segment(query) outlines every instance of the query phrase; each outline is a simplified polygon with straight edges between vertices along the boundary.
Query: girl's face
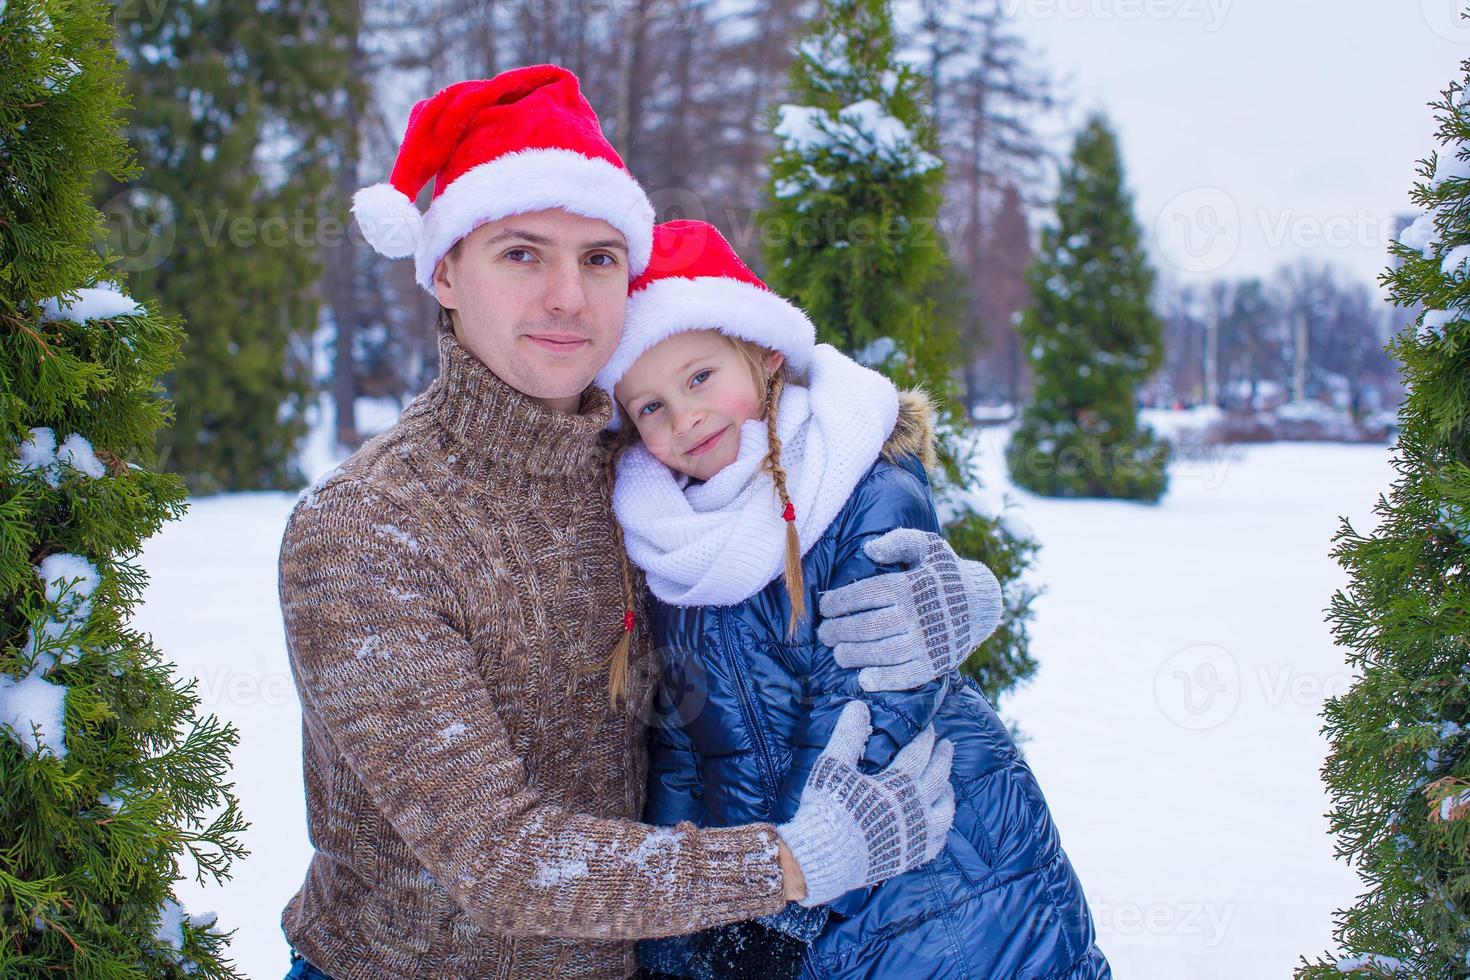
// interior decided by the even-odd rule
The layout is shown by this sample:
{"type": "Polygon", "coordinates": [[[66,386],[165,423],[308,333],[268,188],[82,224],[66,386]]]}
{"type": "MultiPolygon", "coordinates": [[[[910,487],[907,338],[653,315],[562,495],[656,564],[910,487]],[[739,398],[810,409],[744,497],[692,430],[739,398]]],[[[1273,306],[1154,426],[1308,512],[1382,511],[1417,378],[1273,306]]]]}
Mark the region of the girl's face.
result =
{"type": "MultiPolygon", "coordinates": [[[[705,481],[736,459],[742,422],[762,417],[765,391],[754,375],[749,361],[728,337],[709,329],[679,333],[662,341],[641,356],[615,386],[615,398],[654,457],[674,471],[705,481]]],[[[780,352],[766,352],[764,364],[767,373],[777,370],[785,358],[780,352]]]]}

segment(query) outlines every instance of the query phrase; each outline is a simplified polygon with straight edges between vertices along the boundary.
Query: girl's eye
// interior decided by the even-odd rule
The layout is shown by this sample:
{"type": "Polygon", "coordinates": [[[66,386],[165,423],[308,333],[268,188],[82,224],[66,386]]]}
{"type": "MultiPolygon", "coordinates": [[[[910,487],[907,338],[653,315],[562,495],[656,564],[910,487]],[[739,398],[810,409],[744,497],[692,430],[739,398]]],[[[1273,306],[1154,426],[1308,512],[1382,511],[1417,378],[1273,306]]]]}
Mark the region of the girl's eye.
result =
{"type": "Polygon", "coordinates": [[[653,401],[646,404],[640,408],[638,414],[641,416],[646,416],[651,414],[662,404],[655,401],[653,401]]]}
{"type": "Polygon", "coordinates": [[[522,248],[513,248],[504,253],[506,258],[510,259],[512,262],[521,263],[529,260],[533,257],[529,250],[522,248]]]}
{"type": "Polygon", "coordinates": [[[712,372],[712,370],[705,370],[696,374],[692,380],[692,383],[697,385],[703,382],[712,372]]]}

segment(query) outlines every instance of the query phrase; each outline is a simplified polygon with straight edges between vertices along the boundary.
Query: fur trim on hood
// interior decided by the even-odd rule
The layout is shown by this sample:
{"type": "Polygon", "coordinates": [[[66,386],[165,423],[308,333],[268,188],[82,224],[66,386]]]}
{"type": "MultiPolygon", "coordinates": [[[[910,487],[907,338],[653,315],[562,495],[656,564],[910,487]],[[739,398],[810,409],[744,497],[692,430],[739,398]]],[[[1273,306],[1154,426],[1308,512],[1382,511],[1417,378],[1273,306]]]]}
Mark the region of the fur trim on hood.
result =
{"type": "Polygon", "coordinates": [[[918,457],[928,472],[933,473],[937,467],[933,416],[935,411],[931,397],[922,388],[900,390],[898,418],[893,430],[885,441],[882,451],[883,457],[892,463],[896,463],[898,458],[910,454],[918,457]]]}

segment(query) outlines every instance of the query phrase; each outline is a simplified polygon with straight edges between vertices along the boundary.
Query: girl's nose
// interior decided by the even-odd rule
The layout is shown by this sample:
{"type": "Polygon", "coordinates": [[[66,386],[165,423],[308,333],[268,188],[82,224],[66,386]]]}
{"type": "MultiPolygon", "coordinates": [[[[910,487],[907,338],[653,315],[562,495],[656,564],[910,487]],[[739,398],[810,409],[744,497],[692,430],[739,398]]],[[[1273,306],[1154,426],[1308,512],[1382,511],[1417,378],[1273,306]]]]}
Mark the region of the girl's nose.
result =
{"type": "Polygon", "coordinates": [[[696,405],[686,405],[677,410],[675,417],[675,431],[681,435],[690,431],[703,418],[703,413],[696,405]]]}

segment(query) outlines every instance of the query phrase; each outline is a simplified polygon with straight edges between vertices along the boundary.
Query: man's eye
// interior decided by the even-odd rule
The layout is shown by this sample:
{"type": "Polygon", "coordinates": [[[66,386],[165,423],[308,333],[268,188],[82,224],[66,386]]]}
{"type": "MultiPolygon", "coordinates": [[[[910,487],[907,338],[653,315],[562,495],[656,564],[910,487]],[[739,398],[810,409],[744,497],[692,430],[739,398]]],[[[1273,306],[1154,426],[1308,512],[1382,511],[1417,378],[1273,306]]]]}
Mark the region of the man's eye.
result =
{"type": "Polygon", "coordinates": [[[712,372],[712,370],[705,370],[696,374],[692,379],[692,383],[696,385],[702,383],[712,372]]]}
{"type": "Polygon", "coordinates": [[[615,257],[609,253],[595,253],[589,257],[588,261],[602,268],[616,266],[617,262],[615,257]]]}
{"type": "Polygon", "coordinates": [[[649,402],[640,408],[638,414],[641,416],[646,416],[651,414],[662,404],[655,401],[656,402],[649,402]]]}

